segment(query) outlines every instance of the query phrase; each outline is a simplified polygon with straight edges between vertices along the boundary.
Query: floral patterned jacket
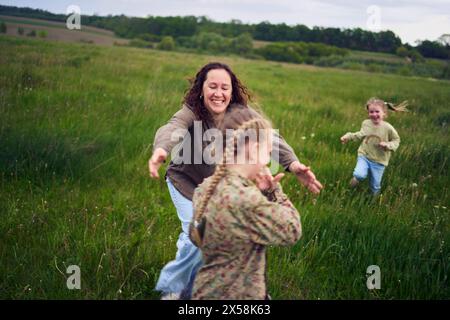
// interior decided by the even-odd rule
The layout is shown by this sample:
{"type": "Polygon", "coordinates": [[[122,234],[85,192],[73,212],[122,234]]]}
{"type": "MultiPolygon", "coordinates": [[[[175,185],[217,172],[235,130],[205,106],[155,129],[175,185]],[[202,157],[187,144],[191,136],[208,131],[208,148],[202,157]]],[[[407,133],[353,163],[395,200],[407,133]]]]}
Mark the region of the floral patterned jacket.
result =
{"type": "MultiPolygon", "coordinates": [[[[204,264],[199,271],[194,283],[193,299],[234,299],[238,300],[253,299],[265,299],[267,295],[265,274],[266,262],[266,245],[291,245],[296,243],[301,236],[301,226],[299,213],[288,199],[279,186],[269,194],[264,195],[253,182],[235,173],[229,172],[218,184],[205,209],[204,215],[206,219],[202,249],[204,264]]],[[[193,197],[194,211],[212,179],[207,178],[196,190],[193,197]]]]}

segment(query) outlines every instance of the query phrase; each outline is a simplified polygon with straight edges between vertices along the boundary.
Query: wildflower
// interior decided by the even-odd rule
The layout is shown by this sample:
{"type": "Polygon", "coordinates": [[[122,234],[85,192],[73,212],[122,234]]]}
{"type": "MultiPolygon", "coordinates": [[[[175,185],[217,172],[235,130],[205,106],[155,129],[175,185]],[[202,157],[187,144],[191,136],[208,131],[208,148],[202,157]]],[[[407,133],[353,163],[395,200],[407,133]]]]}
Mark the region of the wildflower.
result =
{"type": "Polygon", "coordinates": [[[302,136],[301,138],[302,140],[306,140],[306,136],[302,136]]]}

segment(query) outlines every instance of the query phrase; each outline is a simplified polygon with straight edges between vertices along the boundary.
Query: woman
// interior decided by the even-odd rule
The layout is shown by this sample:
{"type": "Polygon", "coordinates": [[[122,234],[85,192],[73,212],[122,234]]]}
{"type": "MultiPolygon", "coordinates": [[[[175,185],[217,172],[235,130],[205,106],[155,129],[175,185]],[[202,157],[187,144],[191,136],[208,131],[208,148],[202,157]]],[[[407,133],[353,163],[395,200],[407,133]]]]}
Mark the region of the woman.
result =
{"type": "MultiPolygon", "coordinates": [[[[197,74],[191,86],[184,99],[183,107],[171,118],[167,124],[158,129],[155,137],[153,154],[149,161],[150,174],[152,178],[159,178],[158,169],[178,142],[172,139],[172,133],[184,128],[187,133],[182,143],[183,151],[190,150],[191,161],[187,163],[181,163],[172,159],[165,176],[171,196],[182,225],[182,231],[177,242],[178,249],[175,260],[168,263],[161,272],[156,288],[163,293],[163,299],[190,298],[194,277],[202,263],[201,252],[189,239],[189,225],[193,216],[192,198],[195,188],[206,178],[214,174],[215,164],[204,163],[203,156],[198,164],[198,155],[202,155],[206,145],[202,143],[195,143],[190,137],[196,138],[194,133],[196,128],[194,121],[201,121],[201,132],[219,127],[223,120],[233,108],[249,108],[247,104],[250,98],[246,88],[227,65],[218,62],[205,65],[197,74]]],[[[300,182],[316,195],[323,187],[309,168],[300,163],[293,150],[282,137],[274,133],[274,153],[279,155],[278,162],[287,170],[295,174],[300,182]]]]}

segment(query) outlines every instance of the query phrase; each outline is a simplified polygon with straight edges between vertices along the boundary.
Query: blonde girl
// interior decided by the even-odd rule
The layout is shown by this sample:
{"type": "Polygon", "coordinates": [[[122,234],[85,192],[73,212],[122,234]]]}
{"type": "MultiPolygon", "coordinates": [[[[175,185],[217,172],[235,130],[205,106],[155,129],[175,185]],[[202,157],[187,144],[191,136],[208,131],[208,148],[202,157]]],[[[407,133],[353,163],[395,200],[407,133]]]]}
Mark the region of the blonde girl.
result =
{"type": "Polygon", "coordinates": [[[396,151],[400,143],[400,138],[394,126],[383,120],[387,118],[388,110],[396,112],[403,112],[408,111],[406,100],[397,106],[377,98],[372,98],[367,101],[366,106],[369,118],[363,121],[360,131],[354,133],[348,132],[339,139],[344,144],[350,141],[363,140],[358,150],[358,157],[356,166],[354,170],[350,185],[355,187],[368,176],[370,177],[370,187],[373,194],[379,194],[381,187],[381,182],[384,171],[389,162],[392,152],[396,151]]]}
{"type": "Polygon", "coordinates": [[[222,128],[233,129],[233,135],[227,142],[222,162],[216,166],[214,174],[197,187],[193,195],[194,217],[190,227],[190,236],[193,243],[201,249],[203,257],[203,265],[200,269],[194,282],[193,299],[267,299],[266,276],[266,245],[292,245],[301,237],[301,226],[298,212],[282,191],[279,182],[283,174],[273,177],[267,174],[272,142],[271,124],[261,117],[254,118],[248,110],[243,109],[228,117],[222,128]],[[257,139],[245,140],[248,132],[257,139]]]}

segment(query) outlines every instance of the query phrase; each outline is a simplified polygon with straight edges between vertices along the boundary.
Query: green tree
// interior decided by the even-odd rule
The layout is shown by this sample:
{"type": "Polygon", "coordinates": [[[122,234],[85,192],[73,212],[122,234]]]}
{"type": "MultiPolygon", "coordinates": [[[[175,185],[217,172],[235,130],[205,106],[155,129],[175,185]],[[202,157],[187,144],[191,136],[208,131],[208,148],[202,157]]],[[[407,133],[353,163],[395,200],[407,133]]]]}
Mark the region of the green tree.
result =
{"type": "Polygon", "coordinates": [[[433,41],[426,40],[422,42],[416,47],[420,54],[424,56],[425,57],[436,58],[445,59],[449,59],[450,57],[450,47],[447,47],[440,43],[441,42],[433,41]]]}
{"type": "Polygon", "coordinates": [[[213,52],[226,51],[229,49],[228,46],[228,40],[219,34],[211,32],[202,32],[194,38],[195,47],[202,50],[205,50],[213,52]]]}
{"type": "Polygon", "coordinates": [[[303,58],[298,53],[296,49],[294,44],[277,43],[273,43],[259,49],[258,52],[260,54],[267,60],[280,61],[299,63],[303,62],[303,58]]]}
{"type": "Polygon", "coordinates": [[[24,35],[24,29],[21,27],[19,27],[18,30],[17,29],[19,35],[24,35]]]}
{"type": "Polygon", "coordinates": [[[39,30],[37,34],[40,38],[46,38],[48,34],[47,31],[43,30],[39,30]]]}
{"type": "Polygon", "coordinates": [[[4,22],[0,22],[0,33],[6,33],[7,29],[7,27],[5,23],[4,22]]]}
{"type": "Polygon", "coordinates": [[[450,79],[450,63],[447,63],[446,67],[443,70],[442,74],[442,78],[446,79],[450,79]]]}
{"type": "Polygon", "coordinates": [[[245,33],[240,35],[232,40],[231,45],[232,50],[234,53],[243,54],[247,54],[251,52],[253,48],[253,40],[250,34],[249,33],[245,33]]]}
{"type": "Polygon", "coordinates": [[[272,25],[267,21],[263,21],[255,26],[255,29],[253,33],[254,38],[260,40],[273,41],[274,39],[273,40],[270,33],[271,31],[272,25]]]}
{"type": "Polygon", "coordinates": [[[166,51],[174,50],[175,48],[175,42],[172,36],[164,36],[158,45],[157,48],[161,50],[168,50],[166,51]]]}
{"type": "Polygon", "coordinates": [[[408,49],[403,46],[399,47],[398,47],[396,51],[396,55],[400,56],[401,57],[405,57],[405,58],[409,56],[409,52],[410,53],[408,49]]]}
{"type": "Polygon", "coordinates": [[[425,61],[423,57],[420,52],[414,49],[409,52],[409,56],[413,62],[423,62],[425,61]]]}
{"type": "Polygon", "coordinates": [[[150,42],[140,39],[133,39],[129,41],[128,45],[132,47],[145,48],[152,48],[152,44],[150,42]]]}

